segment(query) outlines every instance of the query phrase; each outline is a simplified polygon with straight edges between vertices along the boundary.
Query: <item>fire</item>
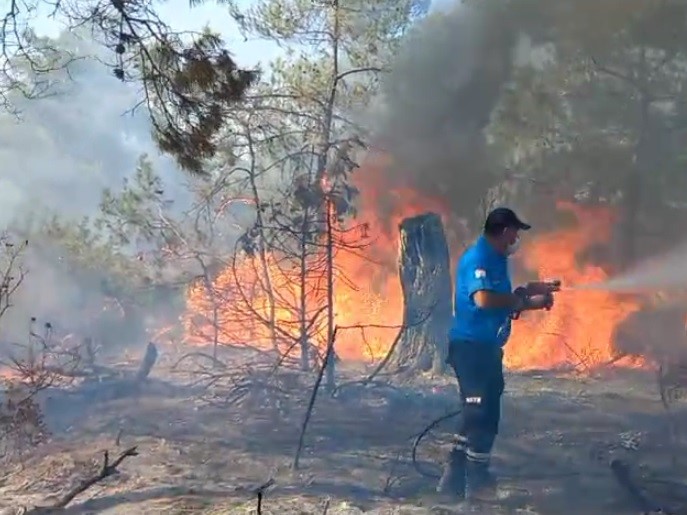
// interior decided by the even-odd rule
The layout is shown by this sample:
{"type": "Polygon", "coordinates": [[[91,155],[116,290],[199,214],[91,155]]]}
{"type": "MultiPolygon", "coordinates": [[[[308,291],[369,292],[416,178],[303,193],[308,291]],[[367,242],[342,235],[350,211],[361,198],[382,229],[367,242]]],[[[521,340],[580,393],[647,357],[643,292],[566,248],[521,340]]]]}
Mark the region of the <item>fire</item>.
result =
{"type": "MultiPolygon", "coordinates": [[[[429,208],[447,213],[447,208],[434,201],[430,202],[413,191],[399,186],[390,190],[387,184],[374,182],[381,177],[374,170],[382,170],[389,164],[384,156],[369,157],[364,170],[354,177],[360,192],[356,224],[360,229],[347,236],[354,245],[357,239],[361,247],[358,251],[339,251],[335,258],[335,293],[334,304],[335,322],[339,329],[336,347],[337,355],[343,359],[360,360],[378,359],[384,356],[402,323],[403,299],[397,271],[398,225],[404,218],[426,212],[429,208]],[[387,198],[386,206],[380,206],[379,198],[387,198]],[[386,212],[382,220],[377,216],[380,211],[386,212]]],[[[270,348],[271,335],[266,323],[270,318],[270,300],[261,287],[255,288],[256,278],[262,271],[262,265],[257,257],[240,260],[224,269],[213,281],[214,303],[205,285],[198,281],[187,293],[187,312],[182,318],[188,342],[200,344],[212,343],[214,337],[213,304],[217,304],[217,336],[221,343],[246,343],[262,349],[270,348]]],[[[279,327],[277,337],[295,342],[299,327],[298,312],[298,270],[282,266],[278,256],[267,254],[266,264],[272,287],[276,293],[275,318],[279,327]]],[[[319,273],[308,277],[310,297],[322,301],[324,279],[319,273]]],[[[322,323],[312,344],[321,348],[325,345],[326,328],[322,323]]]]}
{"type": "MultiPolygon", "coordinates": [[[[340,328],[336,351],[342,359],[359,360],[378,359],[386,354],[397,332],[402,320],[403,302],[397,269],[398,247],[398,225],[404,218],[431,211],[441,213],[448,225],[456,225],[448,219],[450,208],[435,199],[429,199],[402,185],[389,185],[383,172],[389,163],[386,157],[377,155],[369,157],[363,171],[356,172],[354,179],[360,192],[357,223],[369,234],[355,234],[367,239],[367,245],[358,252],[340,252],[336,255],[335,294],[334,302],[335,322],[340,328]]],[[[295,346],[299,327],[298,312],[298,285],[294,278],[300,271],[283,265],[276,255],[268,254],[264,263],[256,256],[239,259],[213,278],[213,289],[207,289],[201,280],[188,290],[187,312],[182,318],[187,340],[199,344],[210,344],[216,336],[220,343],[239,344],[244,343],[265,349],[271,348],[272,335],[266,322],[270,319],[271,300],[256,283],[256,277],[262,277],[265,266],[274,292],[274,315],[278,328],[276,336],[284,349],[284,339],[295,346]]],[[[514,331],[506,350],[506,365],[512,369],[552,368],[569,365],[592,366],[613,360],[613,333],[616,326],[639,307],[634,300],[603,292],[560,292],[552,312],[528,314],[514,324],[514,331]]],[[[560,209],[572,212],[578,221],[574,227],[552,233],[532,236],[522,250],[521,264],[542,279],[559,278],[568,286],[602,280],[607,276],[602,267],[579,264],[576,256],[590,246],[608,242],[613,221],[612,211],[605,208],[582,208],[569,204],[560,204],[560,209]]],[[[309,291],[316,297],[322,293],[323,277],[314,275],[307,278],[309,291]]],[[[310,343],[321,349],[325,343],[326,327],[323,322],[310,343]]],[[[453,245],[453,267],[463,246],[453,245]]],[[[465,240],[463,226],[457,229],[465,240]]]]}
{"type": "MultiPolygon", "coordinates": [[[[528,314],[514,324],[513,333],[506,349],[506,365],[511,369],[553,368],[570,365],[587,369],[612,361],[615,356],[613,335],[617,326],[641,306],[636,299],[602,291],[564,291],[557,294],[555,307],[549,312],[528,314]]],[[[608,274],[599,266],[578,263],[579,253],[595,245],[607,243],[611,237],[614,214],[608,207],[582,207],[569,203],[559,203],[558,209],[574,214],[577,223],[571,228],[533,237],[522,249],[522,265],[529,270],[536,271],[541,280],[554,278],[561,279],[564,286],[574,286],[606,280],[608,274]]],[[[619,365],[639,365],[639,361],[624,360],[619,365]]]]}

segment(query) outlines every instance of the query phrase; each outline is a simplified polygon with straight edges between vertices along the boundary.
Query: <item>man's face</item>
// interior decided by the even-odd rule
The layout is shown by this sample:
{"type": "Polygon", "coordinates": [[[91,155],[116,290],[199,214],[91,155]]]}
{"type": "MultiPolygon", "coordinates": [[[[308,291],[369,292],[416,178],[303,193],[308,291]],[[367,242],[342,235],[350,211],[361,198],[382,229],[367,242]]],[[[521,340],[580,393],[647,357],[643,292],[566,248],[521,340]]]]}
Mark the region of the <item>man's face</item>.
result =
{"type": "Polygon", "coordinates": [[[512,228],[505,228],[503,236],[503,241],[506,246],[510,246],[515,244],[519,239],[520,235],[519,234],[519,229],[511,227],[512,228]]]}
{"type": "Polygon", "coordinates": [[[515,228],[507,228],[504,232],[501,239],[501,243],[504,255],[511,256],[518,251],[520,244],[519,229],[515,228]]]}

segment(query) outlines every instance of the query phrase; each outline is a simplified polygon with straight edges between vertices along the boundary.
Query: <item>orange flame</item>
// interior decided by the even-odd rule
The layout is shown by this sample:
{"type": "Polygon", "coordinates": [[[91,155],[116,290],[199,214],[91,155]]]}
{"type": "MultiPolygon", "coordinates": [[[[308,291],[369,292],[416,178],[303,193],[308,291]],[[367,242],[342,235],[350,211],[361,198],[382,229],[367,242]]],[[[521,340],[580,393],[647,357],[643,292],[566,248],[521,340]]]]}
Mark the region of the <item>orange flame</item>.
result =
{"type": "MultiPolygon", "coordinates": [[[[379,358],[387,352],[398,330],[369,327],[374,325],[399,326],[402,320],[403,302],[397,269],[398,247],[398,224],[405,218],[431,211],[442,214],[447,221],[450,208],[436,199],[429,199],[401,184],[389,185],[386,169],[389,163],[386,157],[373,154],[353,179],[361,193],[358,204],[358,223],[369,229],[371,240],[363,251],[356,253],[341,252],[336,257],[334,313],[338,327],[369,326],[365,329],[343,331],[337,340],[337,353],[341,358],[354,360],[379,358]]],[[[616,326],[639,307],[635,301],[605,292],[561,292],[552,312],[527,314],[514,324],[514,331],[506,350],[506,365],[512,369],[550,368],[578,364],[589,368],[613,359],[613,332],[616,326]]],[[[211,344],[214,335],[213,306],[217,306],[217,335],[220,343],[246,343],[262,348],[270,348],[270,332],[267,326],[270,300],[261,288],[255,289],[255,278],[260,276],[261,264],[256,257],[247,257],[224,269],[213,281],[213,288],[209,291],[201,282],[191,286],[187,296],[187,311],[182,320],[188,341],[200,344],[211,344]]],[[[540,279],[560,278],[567,286],[606,279],[606,274],[601,267],[576,263],[576,255],[592,245],[609,241],[613,221],[612,210],[605,208],[583,208],[570,204],[562,204],[558,207],[575,215],[577,222],[576,227],[533,237],[523,246],[521,262],[526,268],[537,273],[540,279]]],[[[299,326],[297,305],[298,293],[294,276],[299,271],[281,264],[278,256],[271,254],[266,256],[269,275],[277,299],[276,316],[280,336],[295,340],[299,326]]],[[[322,277],[308,277],[310,291],[322,291],[322,277]]],[[[326,334],[322,326],[310,342],[322,348],[326,334]]],[[[454,263],[463,248],[454,245],[452,256],[454,263]]],[[[457,229],[465,237],[464,226],[457,229]]]]}
{"type": "MultiPolygon", "coordinates": [[[[615,356],[613,336],[616,327],[640,306],[637,300],[608,292],[600,291],[563,291],[557,295],[556,305],[550,312],[526,314],[523,319],[514,323],[513,333],[506,351],[506,365],[512,369],[550,368],[569,365],[589,368],[612,361],[615,356]]],[[[523,246],[522,263],[527,269],[537,272],[540,279],[561,279],[565,287],[607,280],[607,273],[599,266],[578,264],[578,253],[598,244],[608,243],[615,214],[607,207],[582,207],[569,203],[559,203],[558,209],[572,213],[578,221],[574,227],[535,237],[523,246]]],[[[626,360],[620,365],[631,365],[640,363],[626,360]]]]}

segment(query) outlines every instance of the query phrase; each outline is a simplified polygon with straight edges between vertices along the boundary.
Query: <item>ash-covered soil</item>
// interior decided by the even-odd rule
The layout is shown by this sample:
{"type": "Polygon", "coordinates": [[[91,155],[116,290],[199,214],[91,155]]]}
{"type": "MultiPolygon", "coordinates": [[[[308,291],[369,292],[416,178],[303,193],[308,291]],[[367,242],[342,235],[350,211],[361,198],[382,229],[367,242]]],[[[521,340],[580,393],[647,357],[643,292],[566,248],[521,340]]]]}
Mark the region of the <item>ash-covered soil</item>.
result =
{"type": "MultiPolygon", "coordinates": [[[[262,500],[262,513],[281,514],[404,514],[445,513],[634,514],[643,511],[614,478],[608,463],[616,457],[628,464],[644,496],[677,513],[687,513],[687,456],[683,438],[671,439],[665,411],[659,399],[654,376],[649,372],[611,371],[593,378],[553,373],[508,374],[501,433],[495,451],[494,466],[501,479],[503,499],[495,505],[445,505],[434,494],[435,479],[426,476],[436,475],[454,420],[442,422],[420,442],[415,466],[410,453],[414,439],[430,422],[457,408],[457,394],[452,377],[419,377],[403,380],[380,377],[371,386],[348,385],[333,396],[321,390],[306,437],[299,470],[293,472],[291,465],[314,376],[285,367],[272,374],[266,360],[261,364],[237,351],[221,357],[230,366],[209,368],[209,360],[194,357],[171,369],[187,349],[164,347],[147,384],[137,393],[93,382],[74,386],[70,391],[47,391],[41,400],[52,435],[50,442],[26,452],[0,471],[0,508],[41,505],[98,470],[105,449],[113,456],[135,444],[141,454],[125,459],[118,473],[87,490],[59,513],[241,514],[257,512],[256,487],[273,479],[262,500]],[[203,375],[188,373],[200,364],[206,367],[203,375]]],[[[341,381],[365,377],[364,369],[348,366],[339,370],[341,381]]],[[[676,418],[686,421],[678,402],[676,418]]],[[[121,366],[137,367],[136,358],[121,366]]]]}

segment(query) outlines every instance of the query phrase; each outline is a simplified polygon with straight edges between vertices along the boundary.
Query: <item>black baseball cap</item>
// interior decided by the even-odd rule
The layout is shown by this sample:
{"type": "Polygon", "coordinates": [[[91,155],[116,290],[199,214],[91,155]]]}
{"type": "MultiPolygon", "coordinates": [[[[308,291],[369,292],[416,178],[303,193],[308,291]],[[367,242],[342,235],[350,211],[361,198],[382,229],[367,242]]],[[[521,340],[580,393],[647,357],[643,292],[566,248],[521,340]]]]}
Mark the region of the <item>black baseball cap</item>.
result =
{"type": "Polygon", "coordinates": [[[532,226],[524,222],[517,216],[513,210],[505,207],[499,207],[494,209],[488,214],[484,227],[484,232],[490,234],[495,234],[509,228],[515,228],[521,230],[530,230],[532,226]]]}

